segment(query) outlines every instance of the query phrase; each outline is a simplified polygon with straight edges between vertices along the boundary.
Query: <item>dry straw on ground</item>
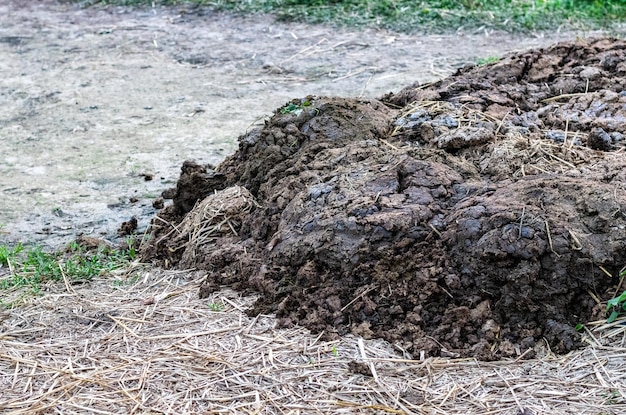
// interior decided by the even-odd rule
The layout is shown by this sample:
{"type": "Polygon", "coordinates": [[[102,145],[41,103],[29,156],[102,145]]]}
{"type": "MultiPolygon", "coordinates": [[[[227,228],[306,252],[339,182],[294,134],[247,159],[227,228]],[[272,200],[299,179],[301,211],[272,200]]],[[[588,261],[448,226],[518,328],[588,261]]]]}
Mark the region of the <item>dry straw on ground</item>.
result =
{"type": "Polygon", "coordinates": [[[103,277],[83,285],[53,284],[45,294],[11,311],[0,324],[0,412],[10,414],[130,414],[189,414],[212,413],[247,414],[332,414],[343,413],[438,414],[618,414],[626,413],[626,348],[623,323],[587,325],[587,348],[562,356],[547,355],[541,359],[493,362],[435,359],[413,360],[383,341],[348,337],[329,343],[301,328],[275,329],[272,316],[248,317],[244,312],[254,299],[225,289],[208,299],[198,300],[197,291],[202,273],[137,269],[126,275],[103,277]]]}

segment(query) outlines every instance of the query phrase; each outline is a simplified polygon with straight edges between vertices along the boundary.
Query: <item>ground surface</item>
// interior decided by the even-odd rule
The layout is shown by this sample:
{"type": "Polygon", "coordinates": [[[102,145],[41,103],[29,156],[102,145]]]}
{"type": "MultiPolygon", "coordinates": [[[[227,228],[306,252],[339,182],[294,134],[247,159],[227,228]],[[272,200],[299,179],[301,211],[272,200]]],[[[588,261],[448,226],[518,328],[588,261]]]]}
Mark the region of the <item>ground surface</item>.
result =
{"type": "Polygon", "coordinates": [[[375,31],[354,32],[299,24],[275,24],[270,17],[235,18],[199,9],[187,10],[183,8],[135,10],[118,8],[88,9],[46,1],[1,1],[0,6],[0,139],[3,147],[0,156],[0,241],[35,241],[55,247],[81,233],[114,236],[118,227],[132,216],[137,216],[142,227],[153,213],[152,200],[177,179],[181,160],[192,159],[216,164],[236,149],[236,137],[288,100],[310,94],[376,97],[415,82],[427,82],[441,78],[466,62],[576,37],[572,32],[517,36],[481,33],[428,36],[411,36],[375,31]]]}
{"type": "MultiPolygon", "coordinates": [[[[260,207],[246,190],[231,185],[216,201],[228,200],[233,215],[219,227],[225,206],[209,199],[182,224],[186,235],[169,234],[166,248],[186,248],[168,259],[202,266],[203,244],[188,244],[222,236],[249,271],[256,265],[231,231],[254,232],[258,239],[249,250],[294,262],[277,266],[298,266],[299,291],[270,264],[257,275],[254,297],[243,297],[240,291],[213,291],[225,277],[209,267],[198,272],[169,271],[140,267],[97,278],[87,284],[69,281],[41,285],[42,296],[24,295],[23,287],[4,291],[2,301],[16,306],[0,314],[0,411],[8,413],[270,413],[277,413],[622,414],[625,407],[623,322],[589,325],[584,330],[587,347],[562,356],[553,355],[547,342],[526,351],[527,342],[494,342],[496,354],[515,358],[495,363],[445,357],[484,351],[486,347],[470,348],[479,322],[488,342],[500,336],[493,311],[521,310],[530,325],[549,314],[563,320],[550,324],[552,345],[573,339],[563,314],[579,299],[590,308],[584,289],[596,294],[605,283],[597,265],[624,260],[614,226],[623,205],[622,169],[614,176],[605,161],[624,153],[615,135],[587,134],[595,127],[576,119],[562,125],[561,109],[583,113],[598,101],[613,115],[621,98],[594,89],[612,87],[592,70],[570,73],[560,79],[576,93],[551,102],[556,106],[539,117],[550,126],[531,133],[545,145],[506,147],[516,126],[493,121],[509,113],[503,92],[480,83],[444,81],[453,94],[436,97],[442,83],[424,89],[444,105],[405,106],[418,92],[408,84],[441,78],[466,61],[557,40],[490,36],[409,37],[376,32],[352,33],[299,25],[275,25],[267,17],[249,20],[174,11],[79,10],[67,5],[0,1],[1,107],[0,200],[4,240],[37,240],[55,246],[81,233],[114,235],[121,222],[136,214],[144,224],[153,214],[151,200],[177,180],[182,159],[196,158],[203,164],[185,163],[185,176],[198,184],[242,181],[255,193],[282,204],[287,196],[310,206],[276,223],[279,210],[239,228],[248,213],[260,207]],[[314,265],[305,262],[308,248],[320,243],[341,244],[341,240],[322,237],[336,220],[314,222],[309,247],[299,244],[297,228],[310,220],[312,201],[321,215],[342,212],[337,195],[360,189],[380,212],[357,206],[356,213],[370,219],[405,196],[412,216],[446,213],[453,221],[428,223],[428,229],[414,228],[409,238],[429,237],[425,252],[433,260],[445,259],[444,247],[456,248],[458,263],[440,263],[402,293],[402,280],[393,275],[406,254],[400,240],[391,240],[397,258],[373,255],[346,285],[325,285],[328,296],[306,296],[324,284],[314,265]],[[307,322],[293,304],[310,313],[316,330],[329,327],[320,310],[336,310],[369,323],[352,330],[366,337],[388,316],[376,310],[397,314],[447,347],[414,343],[394,325],[392,343],[347,334],[329,342],[301,327],[276,329],[274,315],[246,315],[257,299],[255,310],[273,310],[279,297],[281,323],[307,322]],[[267,163],[224,163],[222,177],[203,165],[220,161],[237,147],[235,139],[256,121],[294,97],[293,107],[269,120],[265,134],[249,135],[238,156],[273,155],[269,139],[287,145],[267,163]],[[597,276],[599,284],[590,288],[590,280],[553,274],[564,287],[552,309],[536,307],[558,254],[576,277],[597,276]],[[305,167],[337,179],[298,193],[298,180],[280,190],[276,182],[299,178],[305,167]],[[585,169],[529,195],[523,204],[524,180],[547,184],[540,170],[571,171],[585,169]],[[404,307],[416,300],[405,292],[425,294],[432,324],[424,326],[420,309],[408,316],[404,307]],[[267,169],[294,152],[303,152],[302,163],[268,178],[267,169]],[[440,281],[438,266],[484,272],[489,277],[472,281],[450,272],[440,281]],[[383,103],[335,98],[298,99],[309,94],[378,97],[392,90],[383,103]],[[331,158],[339,143],[341,151],[364,162],[354,176],[346,175],[344,157],[331,158]],[[456,122],[475,134],[469,143],[444,133],[456,122]],[[374,156],[351,144],[350,128],[359,130],[374,156]],[[361,285],[371,266],[381,268],[382,279],[361,285]],[[462,190],[471,196],[464,205],[446,196],[462,190]],[[420,146],[439,155],[419,164],[420,146]],[[497,183],[507,174],[519,184],[509,189],[497,183]],[[322,152],[309,145],[314,133],[321,137],[322,152]],[[385,139],[379,129],[391,121],[394,131],[385,139]],[[501,140],[501,147],[484,145],[485,136],[501,140]],[[579,179],[600,180],[597,192],[579,179]],[[407,301],[388,308],[390,295],[407,301]],[[462,108],[449,108],[461,99],[469,99],[462,108]],[[314,123],[321,116],[338,123],[314,123]],[[555,197],[559,188],[571,199],[555,197]],[[464,290],[482,297],[476,303],[464,290]],[[364,115],[372,128],[362,129],[364,115]],[[537,278],[534,287],[524,276],[537,278]]],[[[339,271],[351,269],[350,255],[362,247],[378,248],[389,230],[380,228],[364,246],[350,234],[352,223],[344,219],[344,234],[356,244],[318,256],[339,271]]],[[[193,206],[198,192],[177,193],[178,218],[193,206]]],[[[535,66],[569,71],[568,58],[535,66]]],[[[213,257],[226,261],[224,270],[238,270],[224,249],[213,257]]],[[[600,71],[618,71],[619,60],[605,59],[600,71]]],[[[543,99],[540,70],[537,75],[534,97],[543,99]]],[[[402,231],[407,224],[397,218],[388,222],[402,231]]],[[[502,333],[511,337],[511,324],[501,324],[502,333]]],[[[508,61],[499,75],[516,68],[508,61]]],[[[352,329],[347,322],[338,321],[337,328],[352,329]]]]}

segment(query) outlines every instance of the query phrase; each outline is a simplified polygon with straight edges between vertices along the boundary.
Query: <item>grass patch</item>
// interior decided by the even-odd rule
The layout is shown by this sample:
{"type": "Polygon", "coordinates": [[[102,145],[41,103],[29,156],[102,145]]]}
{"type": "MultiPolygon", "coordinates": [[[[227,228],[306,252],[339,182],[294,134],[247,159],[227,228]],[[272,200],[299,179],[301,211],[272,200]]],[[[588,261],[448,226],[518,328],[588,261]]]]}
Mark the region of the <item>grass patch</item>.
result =
{"type": "MultiPolygon", "coordinates": [[[[405,32],[440,31],[456,30],[460,28],[477,29],[482,27],[512,31],[552,30],[559,28],[611,28],[617,23],[624,23],[626,19],[626,0],[603,1],[595,0],[465,0],[458,1],[444,0],[416,1],[406,0],[244,0],[155,0],[158,5],[191,4],[207,5],[216,9],[248,14],[261,12],[274,14],[281,20],[314,23],[327,23],[346,26],[372,26],[405,32]]],[[[153,0],[82,0],[82,4],[107,3],[125,5],[151,5],[153,0]]]]}
{"type": "Polygon", "coordinates": [[[484,66],[489,64],[498,62],[500,59],[499,57],[493,56],[488,56],[490,57],[480,58],[476,61],[476,64],[479,66],[484,66]]]}
{"type": "Polygon", "coordinates": [[[207,306],[211,311],[216,312],[222,312],[224,309],[224,305],[223,303],[221,304],[213,302],[212,303],[208,303],[207,306]]]}
{"type": "Polygon", "coordinates": [[[122,250],[103,246],[89,250],[74,242],[61,252],[46,252],[39,246],[25,247],[21,244],[11,247],[4,245],[0,245],[0,289],[4,290],[23,287],[28,288],[35,294],[39,293],[41,284],[51,281],[59,281],[65,279],[71,282],[88,281],[97,276],[102,275],[126,266],[135,259],[136,252],[132,242],[128,244],[129,248],[122,250]]]}

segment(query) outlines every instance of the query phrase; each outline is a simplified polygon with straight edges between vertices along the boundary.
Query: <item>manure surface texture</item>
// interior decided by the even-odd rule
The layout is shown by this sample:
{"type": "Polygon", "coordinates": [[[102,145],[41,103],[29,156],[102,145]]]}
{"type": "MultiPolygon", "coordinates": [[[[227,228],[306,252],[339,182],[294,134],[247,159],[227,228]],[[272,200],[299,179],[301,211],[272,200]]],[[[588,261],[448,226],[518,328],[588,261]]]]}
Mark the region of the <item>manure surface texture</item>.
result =
{"type": "Polygon", "coordinates": [[[520,355],[531,358],[546,340],[553,351],[565,352],[580,346],[575,324],[604,316],[596,299],[609,299],[616,288],[618,271],[626,262],[626,175],[624,151],[626,128],[626,42],[614,39],[589,39],[511,55],[492,65],[465,68],[434,84],[410,86],[376,100],[310,96],[292,101],[267,120],[264,126],[240,137],[239,150],[216,168],[185,161],[177,188],[165,193],[174,200],[153,222],[151,242],[144,247],[144,257],[157,259],[168,266],[205,269],[208,275],[199,293],[203,297],[225,285],[260,294],[252,313],[276,313],[281,325],[300,324],[331,337],[351,333],[367,337],[380,337],[417,356],[472,356],[486,360],[520,355]],[[203,238],[193,236],[204,229],[203,238]]]}

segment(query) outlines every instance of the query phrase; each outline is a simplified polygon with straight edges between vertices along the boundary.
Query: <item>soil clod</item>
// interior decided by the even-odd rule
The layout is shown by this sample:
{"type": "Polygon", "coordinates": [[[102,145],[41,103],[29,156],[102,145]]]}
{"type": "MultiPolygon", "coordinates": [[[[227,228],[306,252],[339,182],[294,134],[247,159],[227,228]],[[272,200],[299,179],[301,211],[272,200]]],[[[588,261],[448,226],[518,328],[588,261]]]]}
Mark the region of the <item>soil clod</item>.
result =
{"type": "Polygon", "coordinates": [[[131,235],[135,232],[138,227],[138,221],[136,217],[132,217],[130,220],[123,222],[118,230],[118,236],[126,236],[131,235]]]}

